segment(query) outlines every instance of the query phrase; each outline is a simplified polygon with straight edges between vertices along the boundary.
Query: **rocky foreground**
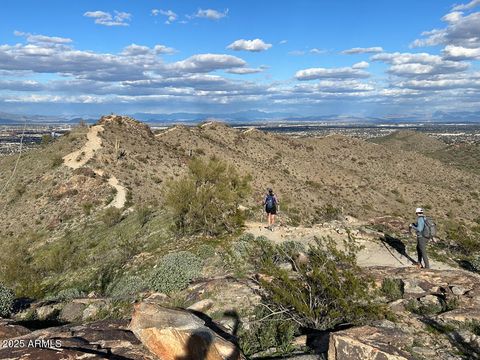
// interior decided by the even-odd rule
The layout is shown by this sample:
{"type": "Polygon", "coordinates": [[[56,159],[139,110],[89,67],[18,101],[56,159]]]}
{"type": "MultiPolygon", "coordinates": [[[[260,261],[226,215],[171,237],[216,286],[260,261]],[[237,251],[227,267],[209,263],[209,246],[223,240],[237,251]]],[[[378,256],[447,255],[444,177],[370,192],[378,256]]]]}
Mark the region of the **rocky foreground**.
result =
{"type": "MultiPolygon", "coordinates": [[[[131,320],[99,321],[81,324],[82,318],[87,319],[93,313],[108,305],[109,299],[76,299],[68,303],[32,304],[17,315],[17,319],[5,319],[0,322],[0,359],[159,359],[165,360],[194,359],[227,359],[232,360],[244,358],[237,344],[236,331],[239,323],[215,322],[208,315],[212,308],[219,312],[219,303],[193,293],[200,288],[204,289],[216,282],[235,291],[230,300],[220,306],[225,311],[235,309],[235,295],[246,297],[250,290],[247,285],[231,284],[226,279],[205,281],[192,285],[189,290],[199,301],[187,309],[164,307],[166,295],[154,293],[135,305],[131,320]],[[19,321],[24,312],[34,313],[36,319],[51,319],[53,313],[57,314],[57,319],[68,323],[60,326],[31,331],[19,321]]],[[[480,319],[480,276],[460,270],[429,270],[419,271],[413,268],[372,267],[370,272],[379,286],[387,279],[397,281],[401,290],[396,299],[386,299],[394,315],[393,319],[378,321],[364,327],[353,327],[340,331],[315,335],[301,336],[294,341],[304,350],[293,353],[292,358],[322,358],[341,360],[368,359],[480,359],[480,337],[477,330],[480,319]]]]}

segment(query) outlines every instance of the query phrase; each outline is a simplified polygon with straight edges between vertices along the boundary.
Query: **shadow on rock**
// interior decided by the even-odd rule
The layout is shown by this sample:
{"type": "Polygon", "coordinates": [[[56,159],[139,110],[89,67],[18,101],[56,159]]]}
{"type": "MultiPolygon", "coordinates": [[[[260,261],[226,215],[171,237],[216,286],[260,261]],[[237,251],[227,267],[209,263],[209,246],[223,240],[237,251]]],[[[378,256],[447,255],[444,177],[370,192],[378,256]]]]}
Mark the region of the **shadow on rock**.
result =
{"type": "Polygon", "coordinates": [[[412,264],[416,264],[417,263],[413,258],[408,255],[406,250],[406,246],[400,239],[393,237],[392,236],[388,234],[384,234],[384,236],[380,238],[380,239],[389,252],[394,256],[396,256],[391,252],[390,248],[394,250],[401,255],[407,258],[412,264]]]}

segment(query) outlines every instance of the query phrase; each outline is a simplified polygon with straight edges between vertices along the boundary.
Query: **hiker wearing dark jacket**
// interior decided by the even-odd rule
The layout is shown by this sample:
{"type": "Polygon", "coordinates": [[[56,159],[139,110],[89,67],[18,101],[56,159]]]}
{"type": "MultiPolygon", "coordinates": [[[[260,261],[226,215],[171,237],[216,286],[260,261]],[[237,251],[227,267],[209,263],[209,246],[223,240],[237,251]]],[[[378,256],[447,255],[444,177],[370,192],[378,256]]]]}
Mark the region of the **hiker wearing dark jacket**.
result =
{"type": "Polygon", "coordinates": [[[270,187],[264,199],[263,204],[265,206],[265,210],[267,214],[267,218],[268,224],[267,228],[272,231],[273,231],[273,227],[275,222],[275,216],[277,213],[279,202],[277,197],[273,192],[273,191],[270,187]]]}
{"type": "Polygon", "coordinates": [[[416,211],[417,219],[417,223],[413,223],[410,225],[410,229],[414,229],[416,231],[417,239],[417,247],[418,263],[416,264],[418,268],[430,268],[429,263],[428,257],[426,251],[426,247],[428,240],[427,238],[423,236],[423,232],[425,225],[425,217],[424,212],[422,208],[417,208],[416,211]],[[422,259],[424,264],[422,266],[422,259]]]}

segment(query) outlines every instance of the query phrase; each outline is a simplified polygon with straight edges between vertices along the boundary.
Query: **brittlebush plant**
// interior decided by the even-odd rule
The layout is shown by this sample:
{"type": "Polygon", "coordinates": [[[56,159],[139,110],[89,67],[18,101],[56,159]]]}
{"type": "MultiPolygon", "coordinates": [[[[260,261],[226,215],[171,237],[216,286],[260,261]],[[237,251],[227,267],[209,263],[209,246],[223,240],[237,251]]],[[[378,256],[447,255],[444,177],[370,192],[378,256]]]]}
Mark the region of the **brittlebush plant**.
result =
{"type": "Polygon", "coordinates": [[[211,235],[217,235],[233,232],[243,225],[245,218],[244,213],[238,208],[250,191],[250,176],[240,176],[234,167],[214,158],[207,161],[199,159],[193,159],[188,165],[188,174],[179,180],[170,182],[167,187],[166,204],[172,215],[177,233],[184,235],[196,234],[211,235]]]}

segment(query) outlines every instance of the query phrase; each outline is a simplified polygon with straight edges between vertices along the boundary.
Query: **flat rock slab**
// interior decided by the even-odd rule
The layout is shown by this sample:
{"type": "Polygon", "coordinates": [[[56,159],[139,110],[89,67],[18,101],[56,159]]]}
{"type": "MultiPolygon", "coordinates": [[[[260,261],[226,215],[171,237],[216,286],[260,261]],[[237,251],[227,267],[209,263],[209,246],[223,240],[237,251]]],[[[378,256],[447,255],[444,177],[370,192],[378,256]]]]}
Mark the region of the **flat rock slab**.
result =
{"type": "Polygon", "coordinates": [[[401,349],[404,349],[412,345],[413,340],[406,334],[397,329],[380,328],[368,326],[364,326],[333,333],[330,336],[328,355],[328,360],[413,360],[412,355],[401,349]]]}
{"type": "Polygon", "coordinates": [[[152,360],[156,359],[127,328],[128,322],[124,321],[102,321],[86,325],[76,326],[64,326],[39,330],[24,335],[11,338],[0,347],[0,359],[44,360],[77,359],[113,359],[152,360]]]}

